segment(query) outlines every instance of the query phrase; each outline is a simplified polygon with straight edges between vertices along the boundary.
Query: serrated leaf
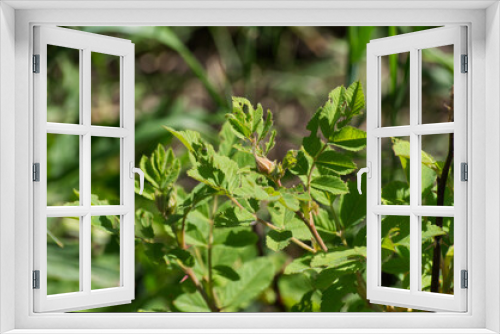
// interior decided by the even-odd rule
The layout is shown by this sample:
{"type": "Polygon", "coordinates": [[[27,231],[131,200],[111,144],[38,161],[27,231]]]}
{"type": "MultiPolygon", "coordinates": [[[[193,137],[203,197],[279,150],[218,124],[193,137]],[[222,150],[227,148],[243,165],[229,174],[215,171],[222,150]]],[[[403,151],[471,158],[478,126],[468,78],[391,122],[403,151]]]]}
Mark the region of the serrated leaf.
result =
{"type": "Polygon", "coordinates": [[[293,232],[284,230],[285,231],[282,231],[272,230],[267,233],[266,238],[266,244],[268,248],[274,251],[279,251],[283,249],[288,246],[292,237],[292,233],[293,232]]]}
{"type": "Polygon", "coordinates": [[[240,280],[240,277],[238,273],[232,268],[228,266],[224,265],[217,265],[213,267],[214,270],[218,275],[223,277],[231,281],[236,281],[240,280]]]}
{"type": "Polygon", "coordinates": [[[284,274],[287,275],[299,273],[304,273],[302,272],[313,269],[310,267],[311,257],[309,256],[305,256],[307,257],[303,257],[295,259],[289,264],[287,266],[284,271],[284,274]]]}
{"type": "Polygon", "coordinates": [[[230,157],[231,156],[234,149],[233,146],[236,142],[237,140],[236,136],[231,128],[231,126],[228,121],[223,124],[223,125],[219,134],[220,143],[219,148],[219,154],[230,157]]]}
{"type": "MultiPolygon", "coordinates": [[[[340,204],[340,217],[345,227],[351,226],[363,220],[366,215],[366,190],[360,195],[357,191],[357,182],[348,182],[349,193],[341,197],[340,204]]],[[[364,179],[362,184],[366,185],[366,181],[364,179]]]]}
{"type": "Polygon", "coordinates": [[[265,155],[267,155],[275,145],[276,130],[272,130],[270,137],[266,145],[265,150],[265,155]]]}
{"type": "Polygon", "coordinates": [[[301,150],[297,152],[296,161],[297,159],[296,164],[289,170],[295,175],[308,175],[311,166],[313,161],[305,152],[301,150]]]}
{"type": "Polygon", "coordinates": [[[314,256],[311,262],[311,267],[321,267],[336,268],[351,262],[356,261],[364,261],[366,257],[366,247],[354,247],[353,249],[349,249],[324,253],[314,256]]]}
{"type": "Polygon", "coordinates": [[[358,151],[362,149],[366,146],[366,132],[350,126],[344,126],[341,130],[334,133],[333,138],[332,137],[328,143],[346,150],[353,151],[358,151]]]}
{"type": "Polygon", "coordinates": [[[209,312],[211,311],[202,297],[198,292],[190,294],[183,294],[176,298],[173,302],[174,306],[178,309],[183,312],[209,312]]]}
{"type": "Polygon", "coordinates": [[[274,276],[274,264],[269,258],[262,257],[244,263],[237,271],[237,272],[241,279],[237,281],[229,282],[219,294],[224,309],[238,309],[244,306],[262,293],[271,283],[274,276]]]}
{"type": "Polygon", "coordinates": [[[282,193],[279,202],[283,205],[290,210],[294,212],[299,210],[300,208],[300,204],[298,199],[292,194],[286,193],[282,193]]]}
{"type": "Polygon", "coordinates": [[[317,158],[316,161],[316,165],[323,167],[336,173],[341,175],[345,175],[350,173],[357,168],[356,164],[352,160],[352,159],[343,154],[330,150],[322,152],[317,158]]]}
{"type": "Polygon", "coordinates": [[[247,211],[241,209],[237,207],[231,207],[216,215],[214,219],[215,226],[223,227],[246,226],[252,224],[255,220],[254,216],[247,211]]]}
{"type": "Polygon", "coordinates": [[[176,259],[180,261],[184,265],[188,267],[193,267],[195,263],[195,260],[193,256],[187,251],[186,250],[177,248],[178,249],[173,249],[169,251],[168,256],[176,259]]]}
{"type": "Polygon", "coordinates": [[[183,144],[190,152],[194,152],[202,148],[203,146],[200,134],[197,132],[189,130],[179,131],[177,131],[169,127],[165,126],[162,126],[183,143],[183,144]]]}
{"type": "Polygon", "coordinates": [[[268,109],[267,114],[266,120],[265,122],[262,130],[259,136],[258,140],[259,142],[265,138],[273,125],[273,115],[271,111],[269,110],[268,109]]]}
{"type": "Polygon", "coordinates": [[[258,237],[254,232],[246,230],[241,230],[243,231],[230,231],[223,243],[227,246],[232,247],[238,248],[239,247],[245,247],[247,246],[256,244],[258,240],[258,237]]]}
{"type": "Polygon", "coordinates": [[[304,148],[304,149],[309,155],[310,156],[314,158],[319,153],[321,149],[323,144],[320,138],[315,135],[311,134],[310,136],[306,137],[303,138],[303,140],[302,144],[304,148]]]}
{"type": "Polygon", "coordinates": [[[365,99],[362,86],[360,81],[356,81],[350,85],[347,89],[346,94],[346,100],[349,107],[350,111],[349,117],[351,117],[358,114],[365,105],[365,99]]]}
{"type": "Polygon", "coordinates": [[[392,181],[386,185],[382,189],[382,200],[384,204],[389,205],[410,205],[410,188],[407,182],[396,181],[392,181]]]}
{"type": "Polygon", "coordinates": [[[346,184],[339,177],[330,175],[324,175],[317,177],[313,178],[311,182],[311,187],[316,188],[314,189],[325,191],[330,193],[334,195],[339,195],[348,193],[348,189],[346,184]]]}

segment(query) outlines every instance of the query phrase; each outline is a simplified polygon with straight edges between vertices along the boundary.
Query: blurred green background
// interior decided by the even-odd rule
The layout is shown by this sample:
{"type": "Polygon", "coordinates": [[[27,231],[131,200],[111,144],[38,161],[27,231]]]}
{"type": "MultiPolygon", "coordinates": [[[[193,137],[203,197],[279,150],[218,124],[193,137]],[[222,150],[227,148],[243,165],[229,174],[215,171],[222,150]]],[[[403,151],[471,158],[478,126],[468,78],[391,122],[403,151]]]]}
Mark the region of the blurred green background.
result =
{"type": "MultiPolygon", "coordinates": [[[[135,45],[135,74],[136,166],[143,155],[149,156],[159,143],[170,146],[185,163],[189,160],[187,154],[160,125],[166,125],[179,130],[188,129],[200,132],[205,139],[216,143],[218,131],[230,106],[230,96],[242,96],[273,111],[278,132],[277,143],[270,155],[271,159],[281,159],[290,148],[299,148],[303,137],[308,135],[307,122],[334,87],[360,80],[366,90],[366,45],[370,40],[431,28],[427,27],[68,27],[74,29],[131,40],[135,45]]],[[[48,54],[48,122],[79,123],[79,51],[49,45],[48,54]]],[[[99,309],[107,312],[170,311],[171,302],[179,293],[181,276],[168,274],[167,269],[152,261],[140,243],[136,244],[136,299],[130,304],[99,309]]],[[[78,219],[67,217],[58,222],[49,220],[48,255],[49,266],[48,281],[50,293],[78,291],[78,219]]],[[[78,205],[79,174],[78,157],[78,139],[68,135],[48,135],[48,205],[78,205]]],[[[422,52],[423,123],[448,121],[448,113],[443,110],[443,102],[449,99],[450,88],[453,84],[453,50],[447,46],[422,52]]],[[[119,57],[92,53],[92,125],[119,126],[119,57]]],[[[382,56],[382,126],[392,126],[409,124],[409,54],[382,56]]],[[[93,204],[117,204],[119,200],[119,140],[108,138],[92,138],[92,182],[93,204]]],[[[95,217],[98,227],[92,237],[93,260],[93,288],[116,286],[118,269],[116,265],[119,236],[117,217],[95,217]]],[[[389,144],[383,156],[382,179],[387,182],[406,178],[389,144]]],[[[280,282],[278,287],[290,306],[300,301],[304,288],[297,282],[280,282]]],[[[448,144],[445,138],[433,143],[433,155],[445,159],[448,144]]],[[[263,299],[248,307],[247,311],[279,311],[263,299]]],[[[136,209],[155,210],[152,203],[136,195],[136,209]]],[[[353,156],[359,167],[365,166],[365,152],[353,156]]],[[[181,185],[188,189],[196,184],[185,176],[180,179],[181,185]]],[[[366,130],[364,115],[353,126],[366,130]]]]}

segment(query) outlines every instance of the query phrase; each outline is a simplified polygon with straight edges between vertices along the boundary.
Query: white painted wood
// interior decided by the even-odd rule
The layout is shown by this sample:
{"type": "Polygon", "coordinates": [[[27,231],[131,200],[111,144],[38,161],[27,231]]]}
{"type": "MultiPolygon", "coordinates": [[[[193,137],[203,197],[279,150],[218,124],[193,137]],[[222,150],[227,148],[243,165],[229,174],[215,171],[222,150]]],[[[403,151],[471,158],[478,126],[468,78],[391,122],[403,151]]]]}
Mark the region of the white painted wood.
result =
{"type": "Polygon", "coordinates": [[[16,172],[15,165],[15,146],[13,142],[15,135],[14,116],[15,104],[14,100],[15,88],[13,81],[15,77],[15,10],[6,4],[0,1],[0,274],[0,333],[15,328],[15,312],[12,306],[15,302],[15,266],[13,254],[15,227],[15,190],[16,186],[15,179],[16,172]]]}
{"type": "MultiPolygon", "coordinates": [[[[112,11],[85,9],[81,6],[96,8],[102,1],[70,2],[76,10],[18,11],[16,17],[16,75],[7,81],[16,83],[16,119],[9,119],[16,130],[16,247],[9,249],[9,256],[16,259],[16,325],[18,333],[119,333],[208,333],[291,332],[310,333],[490,333],[485,327],[486,304],[492,321],[499,321],[493,306],[498,303],[498,298],[489,295],[485,304],[485,255],[488,245],[484,242],[485,226],[490,223],[484,216],[485,189],[484,155],[486,114],[494,115],[498,108],[486,108],[486,102],[498,97],[500,76],[489,68],[498,65],[498,56],[488,54],[488,71],[485,71],[485,42],[488,47],[495,44],[495,36],[490,25],[485,26],[485,14],[472,0],[470,10],[456,10],[454,0],[443,10],[428,9],[443,1],[423,2],[411,2],[411,5],[426,9],[401,10],[397,8],[408,2],[392,2],[391,10],[382,9],[379,1],[370,2],[371,8],[355,9],[314,9],[312,4],[303,2],[304,9],[274,8],[263,10],[260,4],[248,4],[248,10],[231,10],[229,2],[216,7],[214,0],[202,3],[213,10],[200,9],[185,2],[167,10],[140,10],[137,6],[132,10],[117,9],[112,11]],[[31,94],[31,75],[29,66],[31,59],[31,24],[92,25],[252,25],[306,25],[321,26],[344,25],[431,25],[454,24],[469,22],[472,41],[469,47],[471,57],[469,83],[473,83],[468,103],[472,111],[469,115],[470,147],[473,155],[470,170],[474,178],[469,205],[474,229],[469,225],[472,242],[468,246],[470,253],[469,293],[471,306],[467,313],[422,313],[404,314],[400,313],[380,314],[352,313],[322,314],[92,314],[32,314],[32,294],[30,275],[32,268],[32,217],[31,204],[32,184],[30,177],[32,142],[32,103],[26,96],[31,94]],[[485,77],[492,84],[485,88],[485,77]]],[[[498,285],[498,276],[488,277],[489,282],[498,285]]],[[[499,190],[488,183],[489,194],[499,190]]],[[[499,242],[498,236],[489,234],[490,241],[499,242]]],[[[498,18],[492,17],[487,24],[498,23],[498,18]]],[[[67,4],[59,2],[52,5],[54,9],[67,4]]],[[[37,6],[45,6],[48,1],[37,1],[37,6]]],[[[496,264],[494,260],[487,268],[496,264]]],[[[499,143],[490,143],[493,147],[499,143]]]]}
{"type": "MultiPolygon", "coordinates": [[[[487,69],[487,73],[492,75],[486,76],[486,85],[489,98],[485,98],[485,117],[481,119],[473,119],[475,123],[486,120],[485,129],[487,139],[484,144],[484,160],[480,161],[477,156],[473,156],[472,163],[477,163],[477,169],[485,165],[484,175],[487,175],[487,180],[484,185],[485,192],[488,194],[485,199],[485,218],[487,222],[485,243],[487,247],[487,254],[489,254],[485,271],[485,287],[487,292],[485,299],[487,305],[486,312],[486,327],[496,332],[500,332],[500,286],[499,282],[500,272],[500,243],[498,239],[500,232],[500,186],[500,174],[499,170],[500,162],[500,112],[500,94],[497,94],[500,90],[500,3],[497,2],[486,11],[486,27],[490,33],[486,37],[486,66],[479,67],[483,70],[487,69]]],[[[471,200],[475,200],[475,196],[471,196],[471,200]]],[[[479,182],[476,177],[475,183],[479,182]]]]}
{"type": "Polygon", "coordinates": [[[39,161],[41,168],[40,182],[35,185],[34,198],[35,207],[34,216],[35,228],[34,233],[35,249],[34,268],[40,270],[41,283],[40,289],[34,290],[34,312],[69,311],[92,308],[102,305],[129,303],[134,296],[134,182],[128,176],[124,167],[125,161],[133,159],[134,149],[134,65],[134,51],[133,44],[129,41],[60,28],[35,26],[34,51],[40,55],[40,73],[34,76],[35,143],[34,152],[34,161],[39,161]],[[48,44],[80,49],[80,123],[76,124],[47,123],[46,107],[47,61],[47,48],[48,44]],[[47,233],[46,217],[74,217],[80,217],[80,292],[47,296],[47,233]],[[47,188],[46,171],[46,133],[78,135],[80,139],[80,206],[46,207],[46,195],[47,188]],[[101,52],[120,56],[121,60],[120,77],[121,97],[120,127],[112,127],[92,126],[91,121],[91,52],[101,52]],[[91,215],[120,215],[120,287],[109,289],[91,290],[91,215]],[[121,138],[120,169],[122,205],[91,206],[91,139],[94,136],[121,138]]]}
{"type": "Polygon", "coordinates": [[[367,110],[367,161],[372,163],[374,177],[368,181],[367,212],[367,240],[368,248],[367,295],[371,302],[426,310],[467,311],[467,290],[460,288],[460,270],[467,270],[467,182],[460,182],[460,162],[467,162],[467,75],[461,72],[461,54],[467,54],[466,43],[466,27],[452,26],[375,40],[369,43],[367,51],[367,86],[368,91],[367,110]],[[422,97],[421,90],[421,49],[435,47],[454,44],[454,74],[455,106],[453,123],[421,124],[421,101],[422,97]],[[422,216],[433,216],[454,217],[454,295],[421,292],[421,220],[422,216]],[[421,206],[421,135],[437,134],[454,133],[454,199],[455,207],[421,206]],[[385,55],[410,51],[410,125],[384,128],[380,126],[381,107],[380,102],[380,57],[385,55]],[[394,289],[381,286],[380,228],[382,215],[402,215],[410,217],[410,290],[394,289]],[[410,136],[410,206],[388,206],[380,205],[380,167],[381,163],[380,146],[380,139],[388,136],[410,136]]]}

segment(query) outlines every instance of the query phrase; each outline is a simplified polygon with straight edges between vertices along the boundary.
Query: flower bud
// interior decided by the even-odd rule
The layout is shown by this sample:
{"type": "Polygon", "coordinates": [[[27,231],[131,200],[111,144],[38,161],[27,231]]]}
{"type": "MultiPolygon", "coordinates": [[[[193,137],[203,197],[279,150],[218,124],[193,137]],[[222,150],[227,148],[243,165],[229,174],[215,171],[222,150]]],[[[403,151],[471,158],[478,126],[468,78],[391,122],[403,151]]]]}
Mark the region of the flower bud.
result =
{"type": "Polygon", "coordinates": [[[255,159],[258,171],[264,174],[270,175],[274,170],[275,168],[275,163],[271,161],[265,157],[260,157],[256,155],[255,154],[255,159]]]}

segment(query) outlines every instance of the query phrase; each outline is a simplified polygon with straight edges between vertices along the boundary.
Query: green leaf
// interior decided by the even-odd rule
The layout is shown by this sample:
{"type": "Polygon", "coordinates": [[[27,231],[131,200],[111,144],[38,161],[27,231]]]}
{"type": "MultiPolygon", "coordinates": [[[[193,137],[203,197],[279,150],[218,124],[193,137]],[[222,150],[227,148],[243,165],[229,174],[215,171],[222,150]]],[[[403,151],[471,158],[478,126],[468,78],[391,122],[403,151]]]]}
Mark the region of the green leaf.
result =
{"type": "Polygon", "coordinates": [[[299,218],[295,218],[292,220],[287,222],[286,225],[286,229],[292,232],[293,237],[294,237],[300,240],[306,241],[311,240],[312,235],[308,228],[303,221],[298,219],[299,218]]]}
{"type": "Polygon", "coordinates": [[[288,193],[282,193],[282,195],[280,199],[279,198],[279,202],[290,210],[293,211],[298,211],[300,208],[299,204],[300,204],[298,199],[293,195],[288,193]]]}
{"type": "Polygon", "coordinates": [[[382,200],[384,204],[389,205],[410,205],[410,188],[407,182],[396,181],[392,181],[386,185],[382,189],[382,200]]]}
{"type": "Polygon", "coordinates": [[[267,233],[266,238],[266,244],[268,248],[274,251],[279,251],[283,249],[288,246],[292,237],[292,232],[290,231],[282,231],[272,230],[267,233]]]}
{"type": "Polygon", "coordinates": [[[233,247],[243,247],[256,244],[258,240],[258,236],[253,232],[248,230],[243,230],[241,231],[230,231],[225,240],[224,239],[224,243],[226,246],[233,247]]]}
{"type": "Polygon", "coordinates": [[[247,226],[254,222],[255,220],[254,216],[247,211],[241,209],[237,207],[229,207],[229,208],[220,213],[215,216],[214,221],[215,225],[219,227],[247,226]]]}
{"type": "Polygon", "coordinates": [[[352,160],[352,159],[348,157],[343,154],[330,150],[322,152],[317,158],[316,161],[316,165],[323,167],[336,173],[342,175],[347,175],[353,171],[357,168],[356,164],[352,160]]]}
{"type": "Polygon", "coordinates": [[[365,99],[362,87],[360,81],[356,81],[351,84],[348,88],[346,92],[346,98],[350,111],[349,118],[360,113],[361,109],[365,107],[365,99]]]}
{"type": "Polygon", "coordinates": [[[286,208],[286,207],[278,202],[273,202],[268,205],[268,211],[270,214],[272,223],[280,228],[284,228],[286,224],[290,223],[293,220],[298,218],[295,218],[295,213],[286,208]]]}
{"type": "Polygon", "coordinates": [[[353,249],[349,249],[345,250],[329,252],[330,253],[324,253],[314,256],[311,262],[311,267],[323,267],[334,268],[339,267],[348,263],[355,261],[363,261],[366,257],[366,247],[354,247],[353,249]]]}
{"type": "Polygon", "coordinates": [[[315,283],[315,287],[319,289],[324,289],[333,284],[335,280],[342,276],[347,275],[353,274],[367,266],[366,264],[359,261],[352,261],[354,262],[349,262],[334,268],[327,268],[322,270],[316,277],[315,283]]]}
{"type": "Polygon", "coordinates": [[[310,156],[314,158],[318,154],[321,149],[323,144],[320,138],[315,135],[311,134],[309,137],[305,137],[303,140],[303,145],[304,149],[309,155],[310,156]]]}
{"type": "Polygon", "coordinates": [[[150,212],[146,211],[142,209],[140,209],[136,211],[136,221],[138,220],[140,223],[141,228],[141,232],[145,238],[154,238],[155,234],[153,228],[153,223],[154,215],[150,212]]]}
{"type": "Polygon", "coordinates": [[[299,273],[303,273],[303,271],[312,270],[311,266],[310,268],[311,256],[304,256],[306,257],[297,258],[292,261],[285,269],[284,274],[287,275],[299,273]]]}
{"type": "MultiPolygon", "coordinates": [[[[348,182],[349,193],[341,197],[340,202],[340,217],[345,227],[348,227],[358,223],[365,217],[366,213],[366,190],[360,195],[357,190],[357,182],[348,182]]],[[[366,181],[364,179],[362,184],[366,185],[366,181]]]]}
{"type": "Polygon", "coordinates": [[[245,262],[237,271],[237,272],[241,279],[237,281],[230,281],[219,294],[224,309],[238,309],[243,307],[261,294],[271,283],[274,276],[274,264],[270,259],[263,257],[245,262]]]}
{"type": "Polygon", "coordinates": [[[311,187],[316,188],[314,189],[326,191],[334,195],[339,195],[348,193],[348,189],[345,183],[339,177],[330,175],[323,175],[325,176],[320,176],[312,179],[311,183],[311,187]]]}
{"type": "Polygon", "coordinates": [[[429,221],[428,221],[422,233],[422,243],[431,242],[434,240],[434,237],[442,235],[446,235],[446,233],[443,229],[436,225],[435,225],[429,221]]]}
{"type": "Polygon", "coordinates": [[[266,137],[270,130],[273,125],[273,115],[271,111],[269,110],[268,109],[267,114],[266,120],[265,122],[262,130],[259,136],[258,140],[259,142],[263,140],[266,137]]]}
{"type": "Polygon", "coordinates": [[[213,152],[208,159],[202,159],[198,165],[188,171],[188,175],[198,181],[206,184],[216,190],[220,190],[225,192],[231,194],[238,185],[238,173],[239,167],[236,162],[227,157],[219,155],[213,152]]]}
{"type": "Polygon", "coordinates": [[[346,95],[346,91],[344,86],[339,86],[332,91],[329,95],[329,99],[322,108],[319,120],[319,125],[323,134],[326,138],[330,138],[333,134],[335,126],[335,124],[341,116],[344,107],[346,95]]]}
{"type": "Polygon", "coordinates": [[[204,146],[199,133],[194,131],[189,130],[181,131],[177,131],[169,127],[165,126],[163,126],[165,129],[182,142],[185,147],[191,152],[195,152],[202,148],[204,146]]]}
{"type": "Polygon", "coordinates": [[[204,300],[200,293],[196,292],[191,294],[183,294],[176,298],[173,302],[174,306],[182,312],[209,312],[211,311],[204,300]]]}
{"type": "Polygon", "coordinates": [[[219,134],[220,143],[219,148],[219,154],[230,157],[231,156],[234,149],[233,146],[236,142],[237,141],[236,136],[232,130],[230,125],[229,122],[225,122],[223,125],[221,130],[219,134]]]}
{"type": "Polygon", "coordinates": [[[353,283],[355,280],[355,276],[353,277],[351,275],[340,278],[342,279],[329,287],[322,293],[321,306],[321,312],[339,312],[344,304],[343,298],[346,294],[350,293],[355,292],[355,287],[353,283]]]}
{"type": "Polygon", "coordinates": [[[169,251],[168,256],[176,259],[182,262],[182,264],[188,267],[193,267],[195,263],[195,260],[193,256],[187,251],[183,249],[173,249],[169,251]]]}
{"type": "Polygon", "coordinates": [[[366,146],[366,132],[350,126],[345,126],[339,131],[335,133],[329,143],[346,150],[353,151],[358,151],[362,149],[366,146]]]}
{"type": "Polygon", "coordinates": [[[149,158],[144,156],[141,158],[140,165],[145,174],[145,179],[151,183],[154,187],[163,191],[172,186],[177,179],[180,173],[180,162],[175,156],[171,148],[170,147],[167,151],[160,143],[149,158]]]}
{"type": "Polygon", "coordinates": [[[226,114],[226,117],[233,130],[235,135],[240,138],[243,139],[249,138],[251,134],[250,129],[235,116],[236,115],[230,114],[226,114]]]}
{"type": "Polygon", "coordinates": [[[238,273],[232,268],[228,266],[224,265],[217,265],[213,267],[214,270],[218,275],[223,277],[231,281],[236,281],[240,280],[240,277],[238,273]]]}
{"type": "Polygon", "coordinates": [[[299,150],[297,153],[296,160],[296,164],[289,170],[295,175],[308,175],[311,166],[313,162],[312,158],[307,155],[303,150],[299,150]]]}
{"type": "Polygon", "coordinates": [[[275,144],[276,130],[272,130],[270,137],[266,145],[265,151],[265,155],[267,155],[271,150],[274,146],[275,144]]]}

